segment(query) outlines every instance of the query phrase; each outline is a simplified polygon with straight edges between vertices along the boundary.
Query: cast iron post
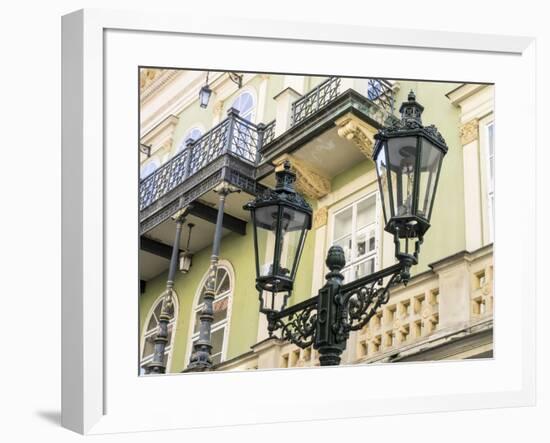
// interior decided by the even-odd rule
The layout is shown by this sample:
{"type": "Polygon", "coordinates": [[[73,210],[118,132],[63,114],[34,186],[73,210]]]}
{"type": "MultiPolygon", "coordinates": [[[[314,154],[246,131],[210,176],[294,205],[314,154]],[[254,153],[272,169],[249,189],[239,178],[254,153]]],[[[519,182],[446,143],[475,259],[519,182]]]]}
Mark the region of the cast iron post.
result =
{"type": "Polygon", "coordinates": [[[240,191],[226,183],[221,183],[214,191],[219,194],[219,200],[216,224],[213,243],[209,272],[204,295],[204,305],[199,317],[200,322],[199,337],[193,346],[193,351],[191,355],[189,364],[186,371],[204,371],[208,370],[212,367],[211,354],[212,345],[211,342],[211,327],[213,320],[213,304],[216,294],[216,279],[218,266],[220,245],[222,233],[224,208],[226,196],[231,193],[240,191]]]}
{"type": "Polygon", "coordinates": [[[147,364],[144,369],[146,374],[164,374],[166,371],[164,360],[165,349],[168,342],[168,324],[174,313],[174,309],[173,298],[176,296],[173,289],[179,256],[181,231],[188,210],[184,209],[174,216],[176,223],[176,231],[173,246],[168,276],[166,285],[166,289],[163,294],[162,305],[158,325],[158,330],[154,342],[154,353],[152,361],[147,364]]]}
{"type": "Polygon", "coordinates": [[[319,358],[321,366],[339,365],[342,353],[345,348],[345,339],[342,339],[340,332],[335,329],[335,325],[339,324],[338,318],[340,314],[337,298],[344,278],[340,271],[345,265],[345,255],[342,248],[338,246],[332,246],[327,253],[326,264],[330,271],[326,276],[326,283],[320,290],[318,296],[317,327],[314,348],[318,350],[320,355],[319,358]]]}

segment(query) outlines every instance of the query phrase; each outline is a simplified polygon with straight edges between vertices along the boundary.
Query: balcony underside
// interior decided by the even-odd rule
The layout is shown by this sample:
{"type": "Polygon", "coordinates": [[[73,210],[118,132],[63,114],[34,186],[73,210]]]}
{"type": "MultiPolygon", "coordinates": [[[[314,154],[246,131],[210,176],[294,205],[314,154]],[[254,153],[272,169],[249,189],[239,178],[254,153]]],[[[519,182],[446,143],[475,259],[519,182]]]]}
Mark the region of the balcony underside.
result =
{"type": "Polygon", "coordinates": [[[140,234],[143,235],[168,219],[179,210],[208,194],[221,182],[226,182],[234,186],[250,196],[254,196],[266,188],[254,180],[255,174],[254,166],[244,162],[230,154],[226,154],[219,157],[157,200],[152,204],[141,211],[140,216],[140,234]]]}
{"type": "Polygon", "coordinates": [[[337,121],[348,114],[356,117],[367,125],[375,129],[379,129],[390,119],[395,118],[381,107],[357,92],[350,89],[341,94],[335,99],[276,138],[270,143],[264,146],[261,152],[263,160],[258,167],[257,176],[260,180],[265,178],[272,174],[274,168],[273,161],[286,154],[291,154],[306,159],[316,169],[328,177],[332,177],[345,170],[358,161],[366,159],[363,154],[351,143],[338,135],[337,121]]]}

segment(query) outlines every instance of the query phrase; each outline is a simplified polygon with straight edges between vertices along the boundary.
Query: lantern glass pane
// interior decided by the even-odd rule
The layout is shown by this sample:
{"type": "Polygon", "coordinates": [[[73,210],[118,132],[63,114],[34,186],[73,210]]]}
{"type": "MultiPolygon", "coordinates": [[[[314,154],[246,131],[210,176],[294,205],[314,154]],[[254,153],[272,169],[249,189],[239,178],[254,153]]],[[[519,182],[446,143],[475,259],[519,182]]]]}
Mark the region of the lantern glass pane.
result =
{"type": "Polygon", "coordinates": [[[429,221],[438,173],[441,163],[443,152],[426,139],[423,139],[420,159],[419,182],[419,191],[417,215],[429,221]]]}
{"type": "Polygon", "coordinates": [[[302,233],[305,230],[309,220],[309,215],[287,207],[283,207],[281,227],[281,237],[282,243],[281,248],[279,276],[291,277],[293,273],[301,243],[302,233]]]}
{"type": "Polygon", "coordinates": [[[386,152],[387,146],[384,142],[384,144],[378,153],[376,159],[376,163],[379,186],[383,209],[385,223],[387,223],[392,214],[390,207],[390,199],[388,183],[388,176],[387,161],[386,152]]]}
{"type": "Polygon", "coordinates": [[[393,215],[400,217],[411,216],[413,201],[415,168],[417,153],[417,137],[396,137],[387,141],[388,166],[390,174],[392,197],[393,215]]]}
{"type": "Polygon", "coordinates": [[[276,225],[278,206],[274,205],[258,208],[256,209],[254,215],[254,221],[257,239],[257,261],[259,269],[258,277],[273,275],[274,250],[275,250],[276,225]]]}

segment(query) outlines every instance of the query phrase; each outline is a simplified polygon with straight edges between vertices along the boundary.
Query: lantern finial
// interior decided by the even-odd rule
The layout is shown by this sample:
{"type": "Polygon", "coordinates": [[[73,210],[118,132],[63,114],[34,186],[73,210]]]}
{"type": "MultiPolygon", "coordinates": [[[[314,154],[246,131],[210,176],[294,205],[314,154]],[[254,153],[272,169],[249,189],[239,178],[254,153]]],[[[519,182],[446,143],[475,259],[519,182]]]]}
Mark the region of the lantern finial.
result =
{"type": "Polygon", "coordinates": [[[296,174],[292,170],[291,164],[289,160],[285,160],[283,164],[283,168],[276,172],[276,185],[275,189],[276,191],[280,190],[290,192],[294,192],[294,185],[296,178],[296,174]]]}
{"type": "Polygon", "coordinates": [[[410,127],[421,127],[422,125],[421,115],[424,109],[422,105],[416,101],[416,97],[414,91],[412,90],[408,93],[407,101],[402,103],[400,110],[402,122],[405,126],[410,127]]]}

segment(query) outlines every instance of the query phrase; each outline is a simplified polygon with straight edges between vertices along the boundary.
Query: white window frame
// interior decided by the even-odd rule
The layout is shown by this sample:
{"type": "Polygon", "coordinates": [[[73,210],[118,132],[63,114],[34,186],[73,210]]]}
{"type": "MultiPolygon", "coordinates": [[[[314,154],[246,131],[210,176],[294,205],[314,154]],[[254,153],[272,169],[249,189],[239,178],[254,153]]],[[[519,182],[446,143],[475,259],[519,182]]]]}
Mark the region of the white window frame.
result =
{"type": "Polygon", "coordinates": [[[155,157],[149,159],[141,165],[140,170],[140,181],[143,180],[153,174],[161,165],[161,163],[159,159],[155,157]],[[146,175],[143,175],[143,171],[148,167],[151,165],[153,165],[156,167],[146,175]]]}
{"type": "Polygon", "coordinates": [[[334,245],[338,239],[334,237],[337,215],[352,207],[352,222],[351,231],[352,243],[351,248],[352,258],[348,263],[346,257],[346,266],[340,271],[345,275],[344,283],[351,281],[346,278],[349,272],[350,274],[354,267],[367,261],[374,258],[374,266],[373,273],[379,269],[380,243],[380,200],[378,191],[374,191],[366,194],[343,206],[334,211],[331,216],[330,245],[334,245]],[[367,225],[363,229],[368,230],[371,226],[375,232],[375,246],[373,251],[364,255],[361,258],[355,257],[357,229],[357,206],[362,202],[371,198],[375,198],[375,221],[371,224],[367,225]]]}
{"type": "Polygon", "coordinates": [[[486,182],[487,190],[486,194],[487,208],[487,218],[489,226],[489,238],[492,243],[494,240],[494,183],[495,165],[494,161],[495,151],[495,145],[494,141],[495,135],[495,130],[494,119],[492,119],[484,124],[484,135],[486,172],[487,176],[486,182]],[[489,134],[489,128],[492,127],[492,144],[493,151],[492,156],[490,151],[491,147],[491,142],[489,134]],[[493,174],[491,177],[491,162],[493,174]]]}
{"type": "Polygon", "coordinates": [[[177,149],[175,153],[174,152],[174,156],[178,154],[184,150],[186,146],[186,141],[189,137],[192,132],[196,130],[200,131],[201,135],[202,138],[206,132],[204,126],[197,124],[195,124],[187,129],[184,134],[185,134],[181,140],[177,149]]]}
{"type": "MultiPolygon", "coordinates": [[[[147,331],[147,327],[150,322],[151,318],[154,314],[155,309],[161,304],[164,296],[160,295],[153,303],[147,315],[143,324],[140,342],[140,354],[139,352],[140,361],[139,374],[144,375],[143,366],[152,360],[154,354],[151,354],[144,359],[143,354],[146,339],[156,334],[158,330],[158,319],[157,322],[157,327],[147,331]]],[[[168,326],[172,326],[172,333],[170,339],[165,348],[165,354],[167,354],[166,373],[170,372],[175,336],[176,336],[177,320],[179,309],[178,297],[174,290],[173,302],[174,310],[172,317],[168,323],[168,326]]]]}
{"type": "MultiPolygon", "coordinates": [[[[252,99],[252,107],[249,121],[252,123],[256,123],[255,120],[257,112],[257,105],[258,103],[256,90],[251,87],[247,87],[241,89],[237,95],[232,99],[229,108],[234,107],[235,102],[244,94],[249,94],[252,99]]],[[[242,113],[238,113],[240,117],[243,117],[242,113]]]]}
{"type": "Polygon", "coordinates": [[[490,165],[489,126],[493,126],[493,150],[495,149],[494,141],[495,133],[494,116],[492,113],[479,120],[480,157],[481,185],[482,212],[483,216],[483,244],[487,244],[494,241],[494,183],[495,166],[494,159],[495,152],[493,151],[493,180],[491,180],[490,165]]]}
{"type": "MultiPolygon", "coordinates": [[[[211,334],[221,329],[225,329],[220,362],[226,361],[230,330],[230,322],[232,311],[232,304],[234,292],[235,279],[235,275],[233,267],[229,261],[225,260],[220,260],[218,264],[218,273],[222,268],[226,271],[229,278],[229,290],[225,292],[221,295],[217,294],[214,301],[215,303],[228,297],[227,315],[225,319],[212,325],[211,334]]],[[[193,350],[193,343],[199,336],[199,331],[194,332],[197,315],[203,307],[203,303],[199,304],[200,296],[209,276],[208,270],[203,277],[197,289],[194,300],[188,336],[189,338],[186,353],[186,362],[188,362],[193,350]]]]}

